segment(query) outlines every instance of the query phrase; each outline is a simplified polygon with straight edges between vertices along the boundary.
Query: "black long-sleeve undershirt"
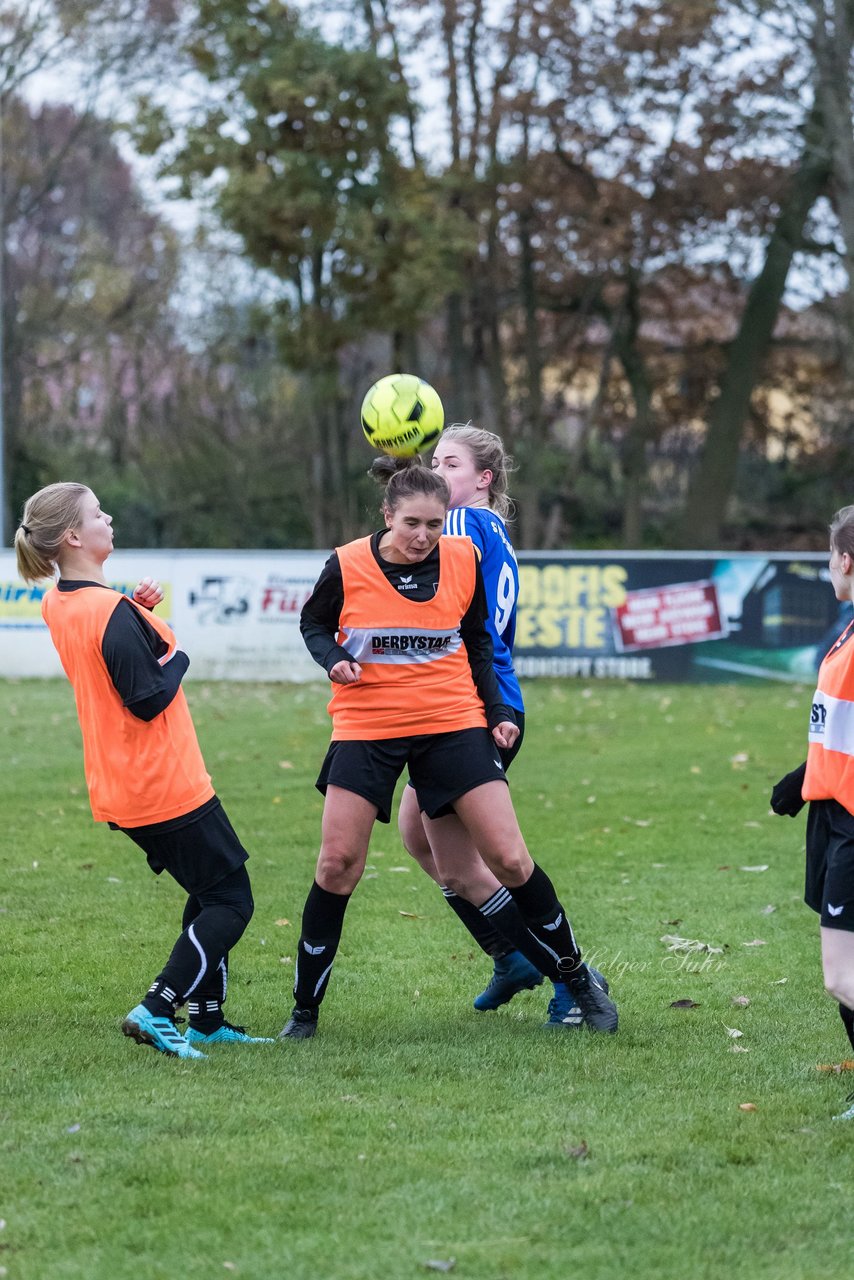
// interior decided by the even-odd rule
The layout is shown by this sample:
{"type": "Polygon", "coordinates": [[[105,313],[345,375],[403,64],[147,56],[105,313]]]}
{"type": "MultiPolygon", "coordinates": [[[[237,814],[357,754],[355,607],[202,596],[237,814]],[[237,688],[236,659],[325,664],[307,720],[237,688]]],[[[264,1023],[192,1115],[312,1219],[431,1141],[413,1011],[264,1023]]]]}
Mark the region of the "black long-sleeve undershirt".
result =
{"type": "MultiPolygon", "coordinates": [[[[301,611],[300,630],[311,656],[328,674],[339,661],[353,661],[352,655],[336,642],[344,599],[343,581],[337,553],[333,552],[325,564],[311,595],[301,611]]],[[[513,710],[501,701],[500,689],[493,669],[494,651],[491,637],[485,625],[488,614],[485,588],[477,561],[475,587],[470,605],[460,622],[460,633],[466,650],[474,684],[483,703],[490,729],[503,722],[517,723],[513,710]]],[[[372,535],[371,546],[377,564],[392,585],[410,600],[421,601],[432,599],[437,590],[440,570],[440,543],[421,563],[402,565],[384,560],[377,549],[383,530],[372,535]]]]}
{"type": "MultiPolygon", "coordinates": [[[[125,707],[138,719],[149,722],[166,709],[174,699],[189,665],[189,658],[182,650],[176,650],[167,664],[161,665],[161,660],[168,651],[168,646],[161,636],[130,601],[124,598],[116,605],[103,634],[101,649],[110,678],[125,707]]],[[[104,590],[113,590],[99,583],[59,580],[58,589],[64,591],[95,587],[104,590]]]]}

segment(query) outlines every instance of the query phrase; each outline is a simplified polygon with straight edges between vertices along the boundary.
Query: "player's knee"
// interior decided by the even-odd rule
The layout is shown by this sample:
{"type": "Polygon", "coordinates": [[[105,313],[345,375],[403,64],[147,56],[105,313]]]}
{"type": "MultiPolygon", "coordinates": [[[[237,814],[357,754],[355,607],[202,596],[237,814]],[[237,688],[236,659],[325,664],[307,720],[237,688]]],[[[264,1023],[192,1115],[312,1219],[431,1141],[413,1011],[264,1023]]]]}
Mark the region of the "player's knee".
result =
{"type": "Polygon", "coordinates": [[[512,888],[516,888],[527,882],[533,872],[534,864],[524,844],[519,844],[495,852],[490,862],[491,868],[498,879],[505,885],[512,888]]]}
{"type": "Polygon", "coordinates": [[[411,827],[405,830],[401,826],[400,834],[406,852],[422,866],[429,867],[433,861],[433,856],[431,848],[422,828],[416,829],[411,827]]]}
{"type": "Polygon", "coordinates": [[[845,1005],[849,1008],[854,1008],[854,972],[834,968],[824,972],[824,983],[826,992],[837,1002],[845,1005]]]}
{"type": "Polygon", "coordinates": [[[349,892],[354,887],[361,875],[363,860],[360,854],[343,845],[325,843],[321,849],[317,867],[316,877],[318,884],[332,892],[349,892]]]}
{"type": "Polygon", "coordinates": [[[398,829],[403,844],[408,854],[420,862],[432,857],[429,842],[426,835],[421,814],[416,803],[409,800],[408,793],[411,789],[407,789],[404,794],[404,800],[401,804],[398,821],[398,829]]]}

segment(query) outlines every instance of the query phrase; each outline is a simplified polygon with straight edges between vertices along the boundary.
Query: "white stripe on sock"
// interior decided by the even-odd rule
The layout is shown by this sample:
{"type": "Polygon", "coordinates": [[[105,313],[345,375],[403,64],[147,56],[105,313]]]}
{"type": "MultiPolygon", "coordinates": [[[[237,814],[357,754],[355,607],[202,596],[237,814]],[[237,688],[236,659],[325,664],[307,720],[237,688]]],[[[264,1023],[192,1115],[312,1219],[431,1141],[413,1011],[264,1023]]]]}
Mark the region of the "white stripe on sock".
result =
{"type": "Polygon", "coordinates": [[[192,923],[187,930],[187,935],[195,947],[199,954],[201,962],[200,970],[196,978],[184,996],[184,1001],[194,991],[201,981],[207,970],[207,957],[196,936],[192,923]]]}

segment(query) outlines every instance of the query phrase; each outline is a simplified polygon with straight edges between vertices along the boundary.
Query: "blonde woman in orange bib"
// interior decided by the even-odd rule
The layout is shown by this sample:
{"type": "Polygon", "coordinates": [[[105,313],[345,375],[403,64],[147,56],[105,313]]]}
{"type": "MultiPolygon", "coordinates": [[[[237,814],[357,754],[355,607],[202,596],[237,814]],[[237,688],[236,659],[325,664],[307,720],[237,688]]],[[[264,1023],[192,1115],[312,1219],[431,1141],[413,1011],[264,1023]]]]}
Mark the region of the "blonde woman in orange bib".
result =
{"type": "Polygon", "coordinates": [[[129,598],[108,585],[104,566],[113,548],[112,516],[103,511],[95,494],[82,483],[57,483],[41,489],[27,500],[15,540],[18,570],[25,582],[57,577],[56,586],[45,594],[41,611],[74,692],[83,741],[84,769],[94,819],[124,832],[142,849],[153,872],[167,871],[188,893],[181,933],[164,968],[121,1024],[124,1034],[169,1056],[203,1059],[205,1046],[258,1042],[224,1019],[228,954],[244,932],[254,909],[244,850],[216,795],[203,761],[181,683],[190,662],[168,625],[153,612],[164,596],[158,583],[145,577],[129,598]],[[176,1008],[186,1003],[190,1027],[184,1036],[175,1025],[176,1008]]]}

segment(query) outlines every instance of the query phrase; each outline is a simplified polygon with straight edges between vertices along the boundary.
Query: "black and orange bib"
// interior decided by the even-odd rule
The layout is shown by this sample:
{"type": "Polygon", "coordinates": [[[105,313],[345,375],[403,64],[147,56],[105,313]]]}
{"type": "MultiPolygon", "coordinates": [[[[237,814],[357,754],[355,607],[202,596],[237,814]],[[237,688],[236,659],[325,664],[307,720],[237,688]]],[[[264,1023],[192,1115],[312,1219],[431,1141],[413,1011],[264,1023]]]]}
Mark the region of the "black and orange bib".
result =
{"type": "Polygon", "coordinates": [[[355,685],[334,685],[328,708],[333,720],[333,740],[379,739],[453,731],[487,725],[484,708],[476,690],[459,625],[472,600],[476,581],[475,553],[469,539],[442,536],[439,543],[440,572],[437,592],[432,600],[418,602],[407,599],[389,582],[375,560],[369,536],[336,549],[342,576],[344,600],[340,615],[338,641],[362,667],[362,679],[355,685]]]}
{"type": "MultiPolygon", "coordinates": [[[[102,651],[103,636],[110,618],[123,597],[118,591],[89,585],[70,592],[48,591],[42,600],[42,612],[63,667],[73,687],[83,740],[85,773],[94,820],[109,821],[123,827],[137,827],[170,820],[188,813],[215,795],[200,750],[184,693],[180,688],[170,705],[150,722],[141,721],[125,708],[110,676],[102,651]]],[[[130,601],[169,646],[161,665],[169,661],[177,648],[175,635],[161,618],[130,601]]]]}
{"type": "Polygon", "coordinates": [[[854,623],[846,630],[823,660],[819,670],[817,685],[811,708],[807,765],[802,794],[805,800],[834,799],[854,815],[854,623]]]}

